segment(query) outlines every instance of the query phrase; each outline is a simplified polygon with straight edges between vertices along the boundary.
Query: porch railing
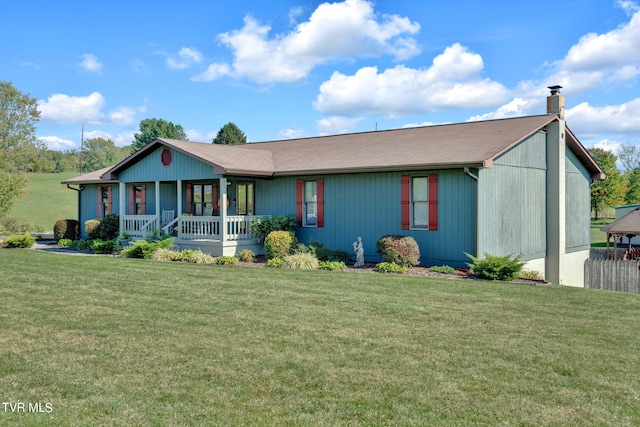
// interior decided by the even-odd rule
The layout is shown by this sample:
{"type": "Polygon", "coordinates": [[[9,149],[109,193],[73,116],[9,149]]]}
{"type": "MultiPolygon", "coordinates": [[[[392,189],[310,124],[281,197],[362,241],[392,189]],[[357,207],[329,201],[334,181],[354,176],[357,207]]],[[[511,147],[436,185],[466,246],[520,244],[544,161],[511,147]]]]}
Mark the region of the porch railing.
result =
{"type": "Polygon", "coordinates": [[[151,234],[154,228],[157,228],[158,218],[156,215],[125,215],[121,217],[122,223],[122,232],[126,232],[131,236],[144,238],[151,234]]]}
{"type": "Polygon", "coordinates": [[[251,235],[249,225],[252,219],[262,217],[262,215],[254,215],[252,216],[241,215],[237,216],[226,216],[227,224],[227,231],[226,239],[232,241],[253,239],[255,237],[251,235]]]}
{"type": "Polygon", "coordinates": [[[179,218],[178,225],[178,238],[186,240],[204,239],[215,240],[220,240],[220,217],[212,216],[184,216],[179,218]]]}

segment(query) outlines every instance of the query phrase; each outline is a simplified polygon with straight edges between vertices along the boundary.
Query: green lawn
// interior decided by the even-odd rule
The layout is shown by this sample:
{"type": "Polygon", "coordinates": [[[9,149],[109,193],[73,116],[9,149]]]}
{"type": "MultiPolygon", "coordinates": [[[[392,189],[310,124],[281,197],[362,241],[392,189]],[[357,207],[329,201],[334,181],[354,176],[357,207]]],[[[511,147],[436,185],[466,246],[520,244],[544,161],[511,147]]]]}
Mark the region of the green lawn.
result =
{"type": "Polygon", "coordinates": [[[596,220],[591,218],[591,247],[606,247],[606,233],[600,230],[601,227],[610,223],[615,220],[612,218],[605,218],[596,220]]]}
{"type": "Polygon", "coordinates": [[[534,287],[526,285],[358,273],[287,271],[276,269],[201,266],[107,257],[80,257],[13,249],[0,249],[0,393],[1,401],[50,404],[50,413],[0,412],[1,425],[124,425],[301,425],[316,426],[427,425],[450,426],[485,425],[592,425],[631,426],[640,421],[640,297],[636,295],[554,286],[534,287]]]}
{"type": "Polygon", "coordinates": [[[77,219],[77,192],[69,189],[60,182],[78,175],[77,173],[63,173],[55,174],[33,173],[28,175],[29,181],[25,189],[26,194],[18,199],[9,214],[20,224],[38,226],[47,231],[52,231],[56,221],[60,219],[77,219]]]}

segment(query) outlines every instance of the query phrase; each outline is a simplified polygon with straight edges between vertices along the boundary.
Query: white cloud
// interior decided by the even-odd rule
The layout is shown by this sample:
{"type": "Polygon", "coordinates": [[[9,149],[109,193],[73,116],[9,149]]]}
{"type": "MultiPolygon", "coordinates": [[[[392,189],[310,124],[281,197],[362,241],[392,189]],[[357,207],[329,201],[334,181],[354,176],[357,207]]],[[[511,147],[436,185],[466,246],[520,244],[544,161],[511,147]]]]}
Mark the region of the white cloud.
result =
{"type": "Polygon", "coordinates": [[[213,132],[203,133],[196,130],[191,129],[186,131],[187,136],[189,141],[198,142],[212,142],[216,136],[218,132],[213,132]]]}
{"type": "Polygon", "coordinates": [[[378,114],[393,117],[401,114],[420,113],[447,108],[474,108],[495,106],[507,100],[510,94],[504,86],[487,78],[482,78],[483,61],[481,56],[456,43],[435,58],[431,67],[424,69],[414,69],[399,65],[380,73],[376,67],[363,67],[351,77],[336,71],[330,79],[320,86],[320,92],[314,104],[317,109],[327,114],[352,115],[367,113],[378,114]]]}
{"type": "Polygon", "coordinates": [[[298,129],[285,129],[278,132],[279,136],[284,139],[292,139],[305,138],[310,136],[306,130],[298,129]]]}
{"type": "Polygon", "coordinates": [[[602,133],[628,133],[635,134],[640,133],[640,104],[640,98],[637,98],[624,104],[599,107],[595,107],[586,102],[581,103],[566,111],[567,121],[572,129],[580,129],[580,133],[587,135],[602,133]]]}
{"type": "Polygon", "coordinates": [[[125,146],[130,145],[134,139],[134,131],[129,131],[115,134],[101,130],[84,130],[84,140],[95,138],[101,138],[113,141],[116,146],[121,147],[125,146]]]}
{"type": "MultiPolygon", "coordinates": [[[[389,15],[377,16],[374,12],[372,3],[365,0],[347,0],[339,3],[323,3],[313,12],[308,21],[299,24],[289,33],[270,36],[271,26],[261,25],[249,15],[244,18],[244,25],[241,29],[219,34],[218,40],[234,51],[233,75],[237,77],[245,77],[260,83],[295,82],[305,78],[313,68],[325,62],[356,57],[371,57],[389,54],[400,60],[414,56],[420,51],[415,40],[411,35],[416,33],[420,30],[420,25],[397,15],[389,15]]],[[[229,73],[219,73],[209,72],[210,79],[229,73]]],[[[214,70],[224,70],[223,64],[214,64],[214,70]]],[[[294,9],[293,14],[300,12],[294,9]]],[[[203,76],[200,80],[206,80],[203,76]]]]}
{"type": "Polygon", "coordinates": [[[614,141],[610,141],[606,139],[604,139],[594,144],[594,148],[597,148],[605,150],[615,154],[619,153],[622,145],[620,142],[614,141]]]}
{"type": "Polygon", "coordinates": [[[326,135],[341,134],[349,132],[362,118],[355,118],[336,116],[329,116],[331,117],[326,117],[317,121],[317,125],[318,129],[320,135],[326,135]]]}
{"type": "Polygon", "coordinates": [[[178,55],[178,59],[171,57],[167,58],[166,63],[170,68],[179,69],[186,69],[190,67],[195,64],[199,63],[203,61],[203,56],[198,50],[193,48],[184,47],[179,50],[178,55]]]}
{"type": "Polygon", "coordinates": [[[84,54],[80,56],[82,60],[79,65],[84,71],[100,74],[103,64],[99,62],[97,57],[92,54],[84,54]]]}
{"type": "Polygon", "coordinates": [[[62,151],[68,149],[72,149],[76,146],[73,141],[63,139],[56,136],[44,136],[37,139],[46,144],[47,148],[52,150],[62,151]]]}
{"type": "Polygon", "coordinates": [[[94,92],[87,96],[71,96],[64,94],[54,94],[46,100],[38,100],[38,109],[40,110],[42,119],[61,124],[89,124],[93,125],[110,124],[122,126],[130,126],[134,124],[137,111],[129,107],[120,106],[106,114],[102,111],[106,104],[106,99],[98,92],[94,92]]]}
{"type": "Polygon", "coordinates": [[[204,73],[195,76],[190,79],[193,81],[206,82],[215,80],[223,76],[227,75],[231,75],[231,70],[228,64],[212,63],[204,73]]]}
{"type": "Polygon", "coordinates": [[[89,95],[84,97],[71,96],[64,94],[55,94],[51,96],[45,101],[42,100],[38,101],[42,119],[60,123],[76,123],[99,124],[104,121],[104,114],[100,111],[106,103],[105,98],[98,92],[94,92],[89,95]]]}

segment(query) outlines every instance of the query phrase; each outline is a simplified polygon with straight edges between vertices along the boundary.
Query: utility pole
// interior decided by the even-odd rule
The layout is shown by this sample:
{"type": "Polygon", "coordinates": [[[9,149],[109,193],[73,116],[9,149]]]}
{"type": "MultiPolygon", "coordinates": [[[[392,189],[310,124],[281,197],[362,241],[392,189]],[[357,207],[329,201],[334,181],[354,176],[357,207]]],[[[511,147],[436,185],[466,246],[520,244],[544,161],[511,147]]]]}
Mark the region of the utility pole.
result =
{"type": "Polygon", "coordinates": [[[83,150],[84,132],[84,126],[82,126],[81,139],[80,153],[80,157],[79,161],[80,165],[79,170],[80,168],[80,173],[81,175],[83,170],[82,165],[82,158],[83,150]]]}

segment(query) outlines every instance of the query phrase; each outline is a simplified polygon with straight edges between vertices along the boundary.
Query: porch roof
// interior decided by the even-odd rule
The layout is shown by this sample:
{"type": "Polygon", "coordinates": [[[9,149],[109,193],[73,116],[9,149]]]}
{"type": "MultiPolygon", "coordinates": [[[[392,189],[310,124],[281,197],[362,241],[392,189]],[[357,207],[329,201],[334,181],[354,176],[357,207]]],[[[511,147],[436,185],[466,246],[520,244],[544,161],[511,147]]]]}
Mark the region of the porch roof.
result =
{"type": "MultiPolygon", "coordinates": [[[[558,119],[555,114],[409,128],[244,144],[231,146],[183,141],[161,138],[155,140],[110,169],[102,170],[101,180],[117,180],[118,173],[134,164],[160,145],[165,145],[213,166],[215,173],[221,175],[251,176],[260,177],[407,170],[439,169],[468,167],[479,168],[490,168],[496,158],[538,131],[544,131],[547,125],[558,119]]],[[[599,179],[605,178],[603,172],[569,129],[565,131],[567,146],[583,163],[593,178],[599,179]]],[[[75,178],[79,181],[89,176],[75,178]]]]}
{"type": "Polygon", "coordinates": [[[600,228],[600,230],[605,232],[609,235],[640,235],[640,207],[639,207],[607,225],[600,228]]]}
{"type": "Polygon", "coordinates": [[[62,184],[67,184],[74,185],[81,184],[102,183],[117,182],[117,179],[113,179],[103,178],[102,176],[112,168],[112,166],[110,167],[103,168],[95,171],[62,181],[62,184]]]}

